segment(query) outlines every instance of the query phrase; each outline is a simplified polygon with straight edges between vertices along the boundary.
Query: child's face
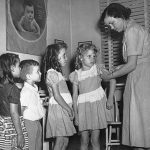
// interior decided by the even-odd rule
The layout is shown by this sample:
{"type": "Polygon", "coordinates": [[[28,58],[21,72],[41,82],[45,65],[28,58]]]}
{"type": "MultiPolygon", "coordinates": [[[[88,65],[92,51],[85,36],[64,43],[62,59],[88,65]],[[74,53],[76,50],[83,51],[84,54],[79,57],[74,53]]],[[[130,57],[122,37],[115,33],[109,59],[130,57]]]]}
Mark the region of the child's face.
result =
{"type": "Polygon", "coordinates": [[[41,74],[39,66],[32,66],[32,73],[30,75],[30,79],[34,82],[40,82],[41,78],[41,74]]]}
{"type": "Polygon", "coordinates": [[[61,52],[58,54],[58,60],[59,62],[62,67],[66,65],[67,61],[66,50],[67,49],[63,48],[59,51],[61,52]]]}
{"type": "Polygon", "coordinates": [[[95,64],[96,56],[94,50],[90,50],[89,48],[89,50],[83,53],[80,59],[81,59],[83,68],[88,70],[89,69],[95,64]]]}
{"type": "Polygon", "coordinates": [[[34,10],[33,6],[26,6],[25,9],[25,15],[27,19],[31,22],[34,18],[34,10]]]}
{"type": "Polygon", "coordinates": [[[19,64],[20,66],[20,61],[18,60],[16,64],[11,66],[11,69],[13,77],[18,78],[20,77],[20,68],[19,64]]]}

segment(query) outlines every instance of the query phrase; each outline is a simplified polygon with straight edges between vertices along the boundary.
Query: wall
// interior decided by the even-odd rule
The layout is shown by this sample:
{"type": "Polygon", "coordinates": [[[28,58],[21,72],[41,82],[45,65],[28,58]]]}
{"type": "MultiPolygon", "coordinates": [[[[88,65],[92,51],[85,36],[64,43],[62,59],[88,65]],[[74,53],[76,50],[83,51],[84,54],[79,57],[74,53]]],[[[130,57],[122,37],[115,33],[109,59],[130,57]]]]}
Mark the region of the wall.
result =
{"type": "MultiPolygon", "coordinates": [[[[99,49],[101,44],[100,41],[100,36],[99,32],[97,28],[97,23],[99,19],[100,15],[99,4],[99,0],[71,0],[71,32],[72,38],[71,36],[72,42],[72,55],[73,55],[76,48],[78,42],[87,41],[92,41],[99,49]]],[[[101,62],[100,57],[99,55],[99,57],[98,62],[101,62]]]]}
{"type": "MultiPolygon", "coordinates": [[[[69,61],[68,59],[69,63],[71,59],[77,46],[78,41],[81,41],[92,40],[95,45],[96,43],[96,46],[100,47],[100,36],[96,28],[96,25],[99,18],[99,0],[48,0],[48,4],[47,9],[48,7],[47,28],[47,44],[49,44],[53,43],[55,38],[64,40],[68,45],[68,55],[69,61]]],[[[0,12],[1,16],[0,27],[0,54],[10,51],[6,51],[6,29],[5,0],[0,0],[0,12]]],[[[41,57],[33,55],[18,53],[16,54],[19,54],[21,60],[30,58],[33,59],[40,61],[41,57]]],[[[70,63],[65,69],[65,74],[68,75],[70,71],[69,67],[70,63]]]]}
{"type": "MultiPolygon", "coordinates": [[[[68,52],[69,62],[64,71],[67,77],[71,70],[70,66],[70,62],[72,58],[77,47],[77,43],[80,41],[87,41],[92,40],[95,45],[99,48],[100,48],[100,35],[97,29],[97,22],[99,19],[100,10],[99,9],[99,0],[49,0],[48,3],[48,14],[47,23],[48,27],[47,32],[47,43],[49,44],[53,42],[55,38],[64,40],[68,45],[68,52]]],[[[99,55],[98,63],[99,62],[101,62],[100,57],[99,55]]]]}
{"type": "MultiPolygon", "coordinates": [[[[58,39],[63,40],[67,43],[68,47],[68,49],[67,54],[69,59],[68,60],[70,63],[71,55],[71,46],[70,23],[70,0],[48,0],[48,9],[47,26],[47,44],[50,44],[54,42],[54,39],[58,39]]],[[[66,77],[67,77],[70,71],[69,67],[69,63],[64,69],[64,73],[66,77]]]]}

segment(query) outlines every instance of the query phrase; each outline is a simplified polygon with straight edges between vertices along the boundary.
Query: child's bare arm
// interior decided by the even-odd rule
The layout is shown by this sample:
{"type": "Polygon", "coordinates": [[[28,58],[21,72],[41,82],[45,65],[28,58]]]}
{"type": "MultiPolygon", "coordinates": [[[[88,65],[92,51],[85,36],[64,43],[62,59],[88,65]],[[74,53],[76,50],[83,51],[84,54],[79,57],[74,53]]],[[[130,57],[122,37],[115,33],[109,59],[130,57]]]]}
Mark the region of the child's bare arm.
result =
{"type": "Polygon", "coordinates": [[[71,119],[73,119],[74,115],[73,111],[69,105],[68,105],[60,94],[60,93],[59,89],[58,84],[51,84],[52,89],[54,97],[58,104],[67,111],[71,119]]]}
{"type": "Polygon", "coordinates": [[[73,107],[75,115],[75,123],[77,126],[79,122],[78,117],[78,112],[77,105],[78,91],[78,85],[73,83],[73,107]]]}
{"type": "Polygon", "coordinates": [[[112,109],[113,105],[113,99],[116,86],[116,80],[115,79],[111,79],[109,85],[110,85],[109,89],[109,93],[107,103],[107,109],[112,109]]]}
{"type": "Polygon", "coordinates": [[[37,34],[40,35],[40,28],[38,24],[34,18],[33,23],[33,24],[37,31],[37,34]]]}
{"type": "Polygon", "coordinates": [[[23,106],[21,107],[22,115],[25,110],[26,108],[27,110],[27,106],[23,106]]]}
{"type": "Polygon", "coordinates": [[[23,20],[24,16],[23,16],[18,23],[18,27],[19,31],[23,32],[27,32],[23,29],[22,24],[23,20]]]}
{"type": "Polygon", "coordinates": [[[10,103],[10,112],[13,123],[15,127],[15,129],[17,133],[17,138],[18,138],[17,142],[17,146],[21,148],[23,148],[25,144],[25,140],[23,134],[21,126],[20,119],[18,112],[18,104],[16,104],[10,103]]]}

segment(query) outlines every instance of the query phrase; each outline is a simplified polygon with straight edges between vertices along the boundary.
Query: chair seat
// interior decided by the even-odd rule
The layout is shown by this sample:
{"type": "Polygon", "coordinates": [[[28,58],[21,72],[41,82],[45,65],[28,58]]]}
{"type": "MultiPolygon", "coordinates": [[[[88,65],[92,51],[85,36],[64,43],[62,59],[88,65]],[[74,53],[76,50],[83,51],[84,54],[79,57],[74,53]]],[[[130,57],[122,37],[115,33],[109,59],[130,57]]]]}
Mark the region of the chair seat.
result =
{"type": "Polygon", "coordinates": [[[107,121],[108,125],[121,125],[123,123],[119,122],[111,121],[107,121]]]}

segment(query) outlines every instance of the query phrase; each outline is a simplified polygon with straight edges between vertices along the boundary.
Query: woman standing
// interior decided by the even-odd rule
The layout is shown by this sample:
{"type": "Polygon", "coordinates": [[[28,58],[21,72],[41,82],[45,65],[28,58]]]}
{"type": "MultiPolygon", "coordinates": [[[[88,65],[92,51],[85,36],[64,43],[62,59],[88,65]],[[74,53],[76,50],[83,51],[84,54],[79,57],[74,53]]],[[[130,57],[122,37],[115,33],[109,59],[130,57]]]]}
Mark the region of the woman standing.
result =
{"type": "Polygon", "coordinates": [[[133,20],[130,19],[131,10],[118,3],[113,3],[106,7],[101,17],[101,21],[103,21],[105,25],[107,25],[113,30],[120,32],[124,31],[123,46],[123,56],[126,63],[123,65],[116,67],[113,72],[109,73],[103,72],[102,79],[108,80],[122,76],[128,73],[124,94],[124,99],[123,108],[124,106],[123,115],[123,121],[122,140],[122,144],[134,147],[136,150],[150,149],[150,109],[150,51],[150,36],[147,31],[133,20]]]}

